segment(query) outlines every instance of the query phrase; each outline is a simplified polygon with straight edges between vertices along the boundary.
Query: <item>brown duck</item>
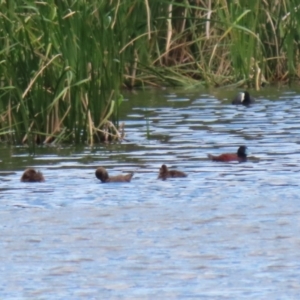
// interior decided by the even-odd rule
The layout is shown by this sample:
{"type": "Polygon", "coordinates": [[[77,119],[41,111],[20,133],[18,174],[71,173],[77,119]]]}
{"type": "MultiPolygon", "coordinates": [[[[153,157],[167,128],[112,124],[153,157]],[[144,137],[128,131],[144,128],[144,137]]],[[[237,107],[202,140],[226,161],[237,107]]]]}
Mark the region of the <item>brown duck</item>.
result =
{"type": "Polygon", "coordinates": [[[116,182],[130,182],[133,176],[133,172],[125,175],[109,176],[105,168],[103,167],[98,167],[95,172],[95,176],[103,183],[116,182]]]}
{"type": "Polygon", "coordinates": [[[43,182],[45,181],[44,177],[42,173],[32,168],[29,168],[25,170],[20,180],[22,181],[20,182],[43,182]]]}
{"type": "Polygon", "coordinates": [[[167,166],[164,164],[160,167],[158,179],[162,179],[171,178],[187,177],[187,174],[181,171],[175,170],[168,170],[167,166]]]}

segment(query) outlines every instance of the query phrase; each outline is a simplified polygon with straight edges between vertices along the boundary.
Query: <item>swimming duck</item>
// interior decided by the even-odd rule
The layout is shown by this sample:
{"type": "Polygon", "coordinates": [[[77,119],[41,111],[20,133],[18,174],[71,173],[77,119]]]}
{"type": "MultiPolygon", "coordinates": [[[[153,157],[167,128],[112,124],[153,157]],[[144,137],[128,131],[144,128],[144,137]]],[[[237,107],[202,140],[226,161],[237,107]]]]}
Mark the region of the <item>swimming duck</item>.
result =
{"type": "Polygon", "coordinates": [[[108,174],[105,168],[103,167],[98,167],[95,172],[95,176],[103,183],[116,182],[130,182],[133,176],[133,172],[129,174],[124,175],[110,176],[108,174]]]}
{"type": "Polygon", "coordinates": [[[187,174],[181,171],[175,170],[168,170],[167,166],[164,164],[160,167],[158,179],[162,179],[165,180],[167,178],[172,178],[187,177],[187,174]]]}
{"type": "Polygon", "coordinates": [[[43,182],[45,181],[44,177],[42,173],[32,168],[29,168],[25,170],[20,180],[22,181],[20,182],[43,182]]]}
{"type": "Polygon", "coordinates": [[[255,103],[255,98],[251,97],[248,91],[243,91],[245,92],[241,92],[233,99],[232,104],[241,104],[246,106],[251,104],[254,103],[255,103]]]}
{"type": "Polygon", "coordinates": [[[218,156],[213,156],[215,155],[208,154],[208,158],[209,158],[213,161],[225,162],[234,161],[245,162],[247,159],[247,147],[245,146],[240,146],[237,151],[237,153],[228,153],[222,154],[218,156]]]}

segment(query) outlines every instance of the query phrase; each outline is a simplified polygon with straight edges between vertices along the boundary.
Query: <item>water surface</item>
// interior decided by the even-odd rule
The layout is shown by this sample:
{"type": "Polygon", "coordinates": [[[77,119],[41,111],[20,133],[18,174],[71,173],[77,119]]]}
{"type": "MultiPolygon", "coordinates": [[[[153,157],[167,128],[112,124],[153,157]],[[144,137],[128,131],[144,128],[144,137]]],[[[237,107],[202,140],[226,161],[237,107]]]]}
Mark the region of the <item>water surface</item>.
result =
{"type": "Polygon", "coordinates": [[[0,298],[7,299],[298,299],[300,292],[299,184],[300,176],[300,91],[296,89],[279,89],[273,88],[254,93],[258,102],[251,107],[233,106],[229,103],[236,91],[217,90],[205,91],[177,90],[151,90],[127,94],[122,113],[126,131],[125,141],[112,145],[101,145],[94,147],[38,147],[34,149],[23,147],[2,147],[0,182],[1,272],[0,298]],[[112,175],[133,170],[136,174],[130,184],[101,184],[94,176],[95,168],[104,165],[112,175]],[[208,161],[207,154],[234,152],[243,144],[248,146],[251,154],[247,163],[221,163],[208,161]],[[44,173],[47,182],[38,184],[19,183],[22,172],[27,166],[34,166],[44,173]],[[188,178],[157,181],[158,170],[162,163],[188,173],[188,178]]]}

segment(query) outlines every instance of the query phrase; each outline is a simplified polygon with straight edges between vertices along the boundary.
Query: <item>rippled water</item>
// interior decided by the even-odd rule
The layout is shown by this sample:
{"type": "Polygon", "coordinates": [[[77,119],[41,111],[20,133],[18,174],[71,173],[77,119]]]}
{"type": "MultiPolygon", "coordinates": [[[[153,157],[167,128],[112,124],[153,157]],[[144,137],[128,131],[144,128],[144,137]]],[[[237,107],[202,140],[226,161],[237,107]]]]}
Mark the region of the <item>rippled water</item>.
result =
{"type": "Polygon", "coordinates": [[[256,93],[257,103],[249,108],[230,105],[230,100],[236,92],[222,90],[206,92],[178,91],[149,91],[126,95],[127,101],[123,107],[123,117],[127,134],[126,140],[120,144],[99,146],[94,148],[38,148],[34,150],[22,147],[12,148],[2,147],[0,182],[1,272],[0,298],[7,299],[274,299],[298,299],[300,292],[300,212],[299,197],[300,163],[300,90],[277,90],[273,88],[256,93]],[[241,144],[247,145],[251,153],[247,163],[224,163],[212,162],[207,159],[207,153],[217,154],[236,151],[241,144]],[[135,175],[131,183],[101,184],[94,176],[95,167],[104,165],[112,175],[135,170],[135,175]],[[47,182],[39,184],[26,184],[18,181],[26,166],[33,166],[44,172],[47,182]],[[188,178],[157,181],[158,169],[162,163],[188,173],[188,178]]]}

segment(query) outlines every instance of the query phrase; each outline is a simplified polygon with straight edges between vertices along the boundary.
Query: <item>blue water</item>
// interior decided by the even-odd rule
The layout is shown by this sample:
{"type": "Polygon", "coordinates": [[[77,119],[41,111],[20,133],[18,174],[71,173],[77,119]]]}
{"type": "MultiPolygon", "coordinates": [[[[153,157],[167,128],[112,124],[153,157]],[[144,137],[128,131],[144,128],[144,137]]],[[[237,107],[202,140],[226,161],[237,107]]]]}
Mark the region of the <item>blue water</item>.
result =
{"type": "Polygon", "coordinates": [[[127,95],[122,118],[125,122],[126,138],[122,143],[81,148],[64,147],[60,148],[40,147],[33,150],[25,147],[2,148],[0,183],[0,226],[1,230],[0,273],[0,298],[7,299],[298,299],[300,294],[300,204],[299,200],[300,164],[300,91],[271,89],[255,93],[258,102],[249,108],[232,106],[230,100],[235,91],[192,92],[188,91],[150,91],[127,95]],[[251,153],[247,163],[221,163],[208,161],[207,154],[234,152],[243,144],[247,145],[251,153]],[[111,175],[135,171],[132,183],[101,184],[94,176],[95,168],[104,165],[111,175]],[[33,166],[42,171],[46,179],[46,183],[28,184],[19,182],[23,170],[28,166],[33,166]],[[188,173],[187,178],[162,181],[156,180],[161,163],[188,173]]]}

